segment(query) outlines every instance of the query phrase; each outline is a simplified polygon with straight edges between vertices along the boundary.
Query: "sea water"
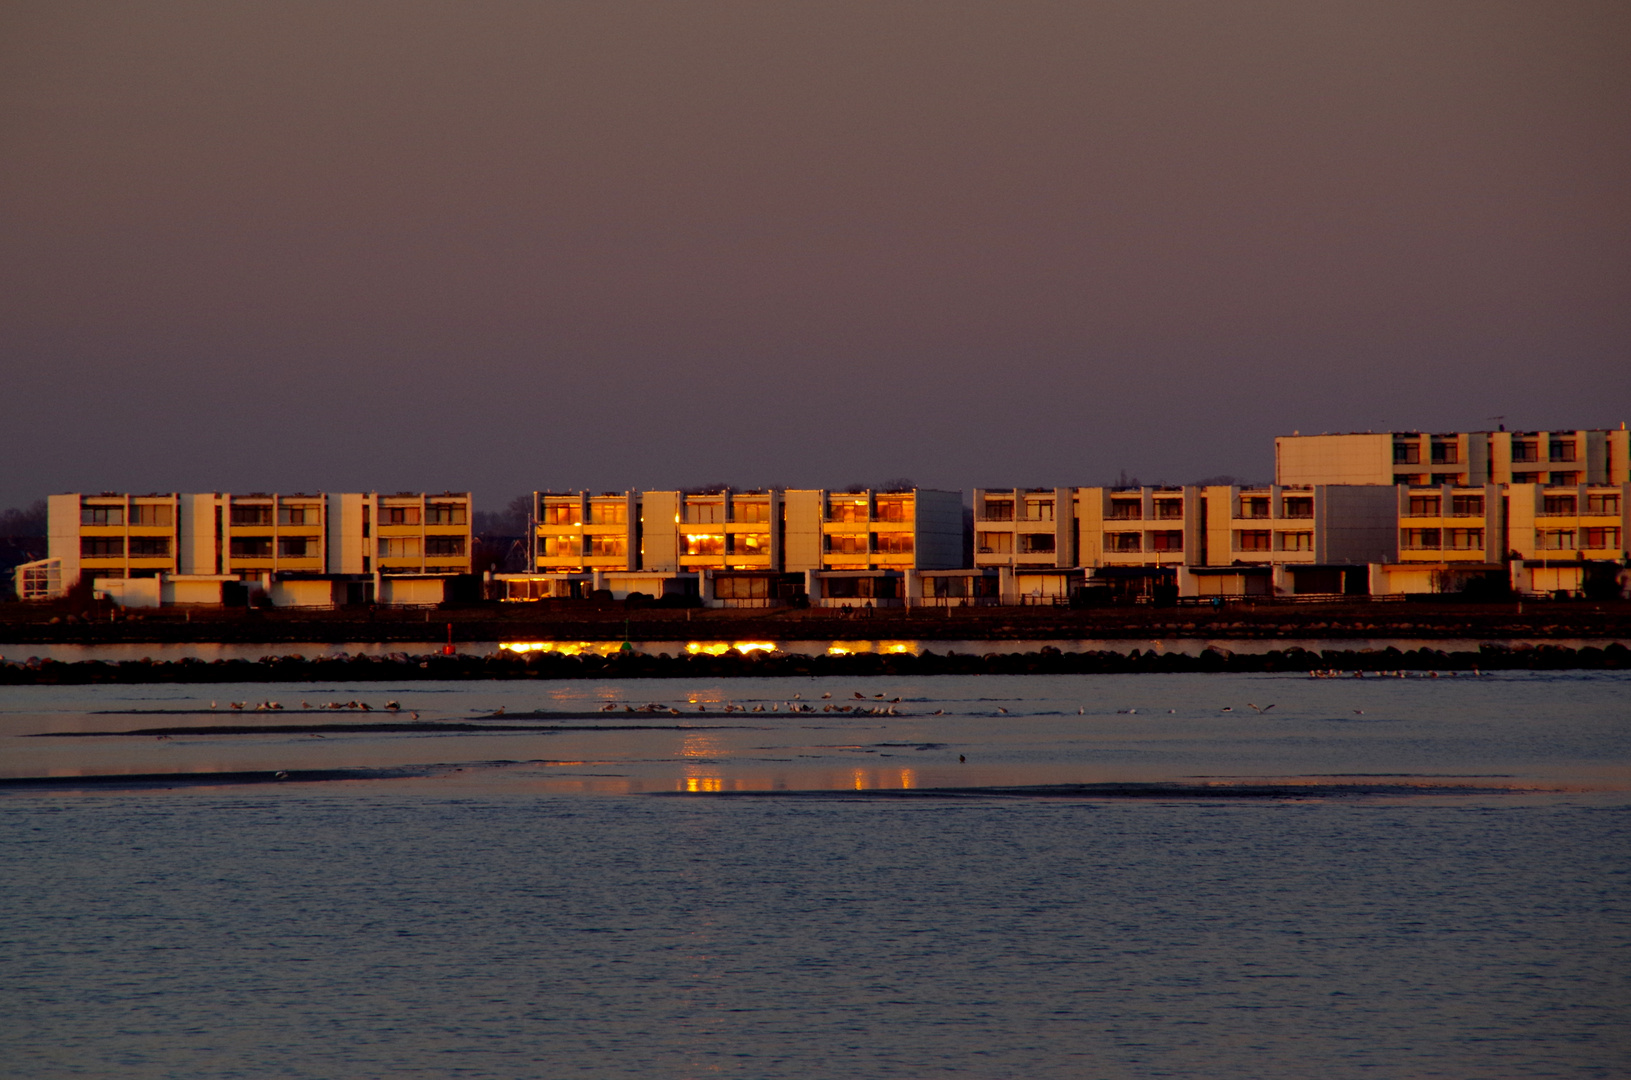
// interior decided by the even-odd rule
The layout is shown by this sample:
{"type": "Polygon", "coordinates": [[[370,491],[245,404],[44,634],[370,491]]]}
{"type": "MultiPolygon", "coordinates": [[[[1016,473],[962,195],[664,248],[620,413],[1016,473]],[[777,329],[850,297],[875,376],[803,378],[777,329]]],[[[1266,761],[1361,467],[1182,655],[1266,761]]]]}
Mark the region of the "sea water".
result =
{"type": "Polygon", "coordinates": [[[0,798],[0,1058],[8,1075],[159,1077],[593,1076],[1622,1077],[1631,1061],[1631,679],[1616,674],[1506,673],[1482,678],[1322,680],[1270,675],[1081,676],[543,684],[9,688],[0,699],[0,761],[10,777],[77,776],[67,791],[9,787],[0,798]],[[325,732],[63,736],[68,732],[268,724],[265,714],[207,715],[232,693],[312,702],[392,699],[424,718],[501,725],[516,712],[618,710],[556,731],[343,732],[380,716],[344,709],[325,732]],[[208,784],[208,770],[345,767],[361,778],[324,783],[208,784]],[[1172,796],[1036,798],[1026,786],[1121,782],[1172,785],[1172,796]],[[1232,785],[1280,785],[1286,798],[1232,798],[1232,785]],[[119,787],[118,771],[180,780],[119,787]]]}

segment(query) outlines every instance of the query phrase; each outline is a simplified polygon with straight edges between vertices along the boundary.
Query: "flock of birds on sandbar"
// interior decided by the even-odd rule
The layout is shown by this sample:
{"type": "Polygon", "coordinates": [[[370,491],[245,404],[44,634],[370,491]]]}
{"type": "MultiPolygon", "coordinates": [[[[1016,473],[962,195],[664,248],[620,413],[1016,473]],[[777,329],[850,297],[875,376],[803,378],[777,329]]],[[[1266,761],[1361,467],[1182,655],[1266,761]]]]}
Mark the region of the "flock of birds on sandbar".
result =
{"type": "MultiPolygon", "coordinates": [[[[352,711],[371,712],[375,708],[367,702],[353,699],[348,701],[333,701],[316,705],[302,699],[301,709],[307,711],[352,711]]],[[[269,712],[284,711],[285,707],[281,702],[266,700],[252,706],[246,701],[230,701],[226,704],[231,711],[240,712],[244,711],[269,712]]],[[[397,700],[387,700],[381,708],[383,712],[398,713],[403,709],[397,700]]],[[[213,699],[210,703],[210,710],[219,709],[219,702],[213,699]]],[[[412,715],[417,720],[419,713],[413,710],[412,715]]]]}

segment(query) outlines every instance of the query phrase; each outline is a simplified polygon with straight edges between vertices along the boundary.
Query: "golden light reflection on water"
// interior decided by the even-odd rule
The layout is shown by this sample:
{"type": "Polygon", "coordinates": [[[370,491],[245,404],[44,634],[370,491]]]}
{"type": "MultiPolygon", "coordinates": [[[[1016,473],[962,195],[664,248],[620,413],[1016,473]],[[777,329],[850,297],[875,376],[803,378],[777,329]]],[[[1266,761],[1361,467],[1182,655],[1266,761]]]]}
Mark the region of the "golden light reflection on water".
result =
{"type": "MultiPolygon", "coordinates": [[[[689,655],[720,656],[732,651],[744,654],[781,651],[781,644],[771,641],[739,641],[714,640],[704,641],[648,643],[633,643],[632,648],[642,653],[684,650],[689,655]]],[[[592,655],[606,657],[622,652],[625,642],[611,641],[546,641],[500,641],[499,649],[522,655],[534,652],[552,653],[568,656],[592,655]]],[[[867,653],[892,654],[914,654],[922,651],[922,643],[914,640],[848,640],[832,642],[825,647],[826,654],[837,656],[867,653]]]]}

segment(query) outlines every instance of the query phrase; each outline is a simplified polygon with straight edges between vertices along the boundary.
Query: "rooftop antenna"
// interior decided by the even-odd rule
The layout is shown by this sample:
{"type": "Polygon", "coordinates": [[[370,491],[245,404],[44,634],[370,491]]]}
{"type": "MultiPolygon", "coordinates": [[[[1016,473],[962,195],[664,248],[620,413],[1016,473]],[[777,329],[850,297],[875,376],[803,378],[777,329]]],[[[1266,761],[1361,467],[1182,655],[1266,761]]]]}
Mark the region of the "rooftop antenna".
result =
{"type": "Polygon", "coordinates": [[[1498,430],[1504,432],[1505,428],[1504,425],[1505,415],[1495,416],[1487,417],[1486,420],[1498,421],[1498,430]]]}

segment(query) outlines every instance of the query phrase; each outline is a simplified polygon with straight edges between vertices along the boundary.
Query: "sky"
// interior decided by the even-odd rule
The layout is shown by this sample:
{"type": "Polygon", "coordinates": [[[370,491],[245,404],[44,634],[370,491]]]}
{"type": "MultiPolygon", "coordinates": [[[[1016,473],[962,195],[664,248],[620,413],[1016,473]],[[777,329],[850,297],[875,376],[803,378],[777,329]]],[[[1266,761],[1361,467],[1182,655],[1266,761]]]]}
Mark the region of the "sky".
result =
{"type": "Polygon", "coordinates": [[[738,3],[234,2],[105,4],[0,0],[0,507],[63,491],[472,490],[487,509],[535,488],[836,487],[902,478],[938,488],[1189,481],[1221,474],[1268,480],[1274,436],[1299,431],[1614,427],[1631,418],[1631,14],[1624,2],[1478,0],[738,3]]]}

